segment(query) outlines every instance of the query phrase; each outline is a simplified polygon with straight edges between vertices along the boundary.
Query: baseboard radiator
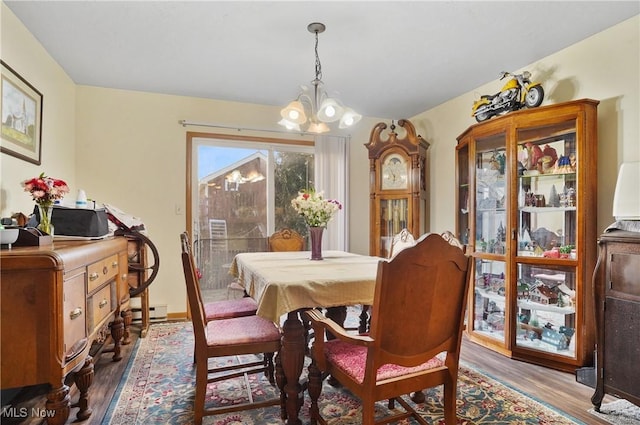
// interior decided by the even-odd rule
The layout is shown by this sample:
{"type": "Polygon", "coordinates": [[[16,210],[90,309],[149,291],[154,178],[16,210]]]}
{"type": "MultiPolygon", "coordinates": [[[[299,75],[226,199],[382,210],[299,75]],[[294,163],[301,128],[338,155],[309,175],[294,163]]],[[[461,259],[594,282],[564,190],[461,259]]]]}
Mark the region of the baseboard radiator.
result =
{"type": "MultiPolygon", "coordinates": [[[[163,322],[167,321],[167,305],[153,305],[149,307],[149,318],[151,323],[163,322]]],[[[131,309],[132,315],[133,323],[142,323],[142,309],[134,307],[131,309]]]]}

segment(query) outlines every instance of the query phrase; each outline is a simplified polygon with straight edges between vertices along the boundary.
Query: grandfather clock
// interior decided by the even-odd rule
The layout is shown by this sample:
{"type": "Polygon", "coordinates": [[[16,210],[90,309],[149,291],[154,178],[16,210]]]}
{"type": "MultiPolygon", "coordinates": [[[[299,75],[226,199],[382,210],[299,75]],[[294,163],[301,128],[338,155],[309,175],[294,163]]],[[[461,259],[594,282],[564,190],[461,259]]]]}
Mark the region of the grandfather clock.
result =
{"type": "Polygon", "coordinates": [[[406,227],[416,238],[425,232],[424,218],[427,206],[426,175],[426,154],[429,144],[421,136],[416,135],[415,128],[410,121],[402,119],[397,122],[401,134],[405,133],[404,138],[399,138],[394,121],[386,132],[387,125],[381,122],[375,125],[371,133],[369,142],[365,145],[369,151],[370,169],[370,255],[389,257],[392,237],[406,227]]]}

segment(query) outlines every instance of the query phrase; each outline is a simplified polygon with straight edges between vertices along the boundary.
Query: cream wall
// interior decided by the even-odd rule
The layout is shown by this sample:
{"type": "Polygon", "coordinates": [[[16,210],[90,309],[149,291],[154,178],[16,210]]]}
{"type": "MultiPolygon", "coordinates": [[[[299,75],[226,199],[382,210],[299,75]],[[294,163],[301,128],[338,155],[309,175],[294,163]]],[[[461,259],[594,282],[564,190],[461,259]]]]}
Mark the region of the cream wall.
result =
{"type": "Polygon", "coordinates": [[[26,179],[38,176],[43,171],[48,175],[65,180],[73,190],[78,190],[75,186],[76,177],[75,160],[76,155],[75,144],[75,104],[76,86],[63,70],[49,55],[41,45],[6,6],[3,2],[0,11],[0,57],[7,64],[43,94],[42,146],[41,167],[5,154],[0,154],[0,215],[5,218],[14,212],[21,211],[28,215],[34,209],[34,204],[28,193],[23,192],[20,183],[26,179]]]}
{"type": "MultiPolygon", "coordinates": [[[[598,108],[598,232],[614,221],[612,215],[613,194],[620,162],[640,161],[640,16],[637,16],[523,68],[530,71],[534,80],[541,81],[546,94],[543,105],[584,98],[600,100],[598,108]]],[[[497,77],[494,81],[411,118],[413,122],[430,143],[430,185],[431,191],[430,202],[431,230],[455,229],[455,155],[456,137],[476,121],[470,116],[471,106],[480,94],[492,94],[498,91],[504,82],[499,82],[497,77]]]]}
{"type": "MultiPolygon", "coordinates": [[[[161,271],[151,289],[151,304],[167,304],[169,313],[180,313],[186,311],[186,299],[179,255],[178,235],[186,228],[185,215],[176,214],[176,205],[185,212],[186,131],[225,132],[221,130],[198,127],[185,128],[177,123],[181,119],[229,124],[257,128],[275,128],[273,124],[280,107],[236,103],[75,85],[26,30],[6,6],[2,3],[2,58],[44,93],[43,164],[39,167],[1,154],[2,174],[2,217],[14,211],[31,211],[33,203],[20,187],[20,181],[44,171],[53,176],[66,179],[72,187],[72,198],[80,187],[92,198],[113,204],[144,219],[151,238],[157,244],[161,257],[161,271]]],[[[541,79],[547,93],[545,104],[586,97],[602,100],[599,110],[599,170],[599,230],[611,222],[611,200],[618,164],[623,161],[640,160],[638,123],[639,111],[639,16],[528,66],[535,79],[541,79]]],[[[429,150],[430,210],[426,228],[437,232],[455,227],[454,202],[454,156],[456,137],[474,122],[468,113],[476,93],[493,93],[500,88],[497,80],[414,117],[409,117],[419,132],[431,145],[429,150]]],[[[353,252],[368,253],[368,233],[369,167],[366,148],[370,130],[381,118],[364,118],[352,135],[350,146],[349,214],[350,248],[353,252]]],[[[274,137],[272,133],[246,132],[250,135],[274,137]]]]}

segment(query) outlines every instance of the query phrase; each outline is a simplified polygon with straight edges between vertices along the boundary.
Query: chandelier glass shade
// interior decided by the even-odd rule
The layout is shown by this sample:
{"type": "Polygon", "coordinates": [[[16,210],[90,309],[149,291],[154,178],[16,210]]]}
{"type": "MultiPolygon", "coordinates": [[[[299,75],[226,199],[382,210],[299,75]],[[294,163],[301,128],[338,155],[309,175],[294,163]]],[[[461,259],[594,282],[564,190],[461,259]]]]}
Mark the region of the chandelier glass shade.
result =
{"type": "Polygon", "coordinates": [[[315,34],[315,79],[311,81],[313,93],[304,85],[298,97],[281,110],[281,120],[277,123],[290,130],[301,131],[319,134],[330,131],[329,123],[339,122],[339,129],[345,129],[355,124],[363,117],[352,109],[344,106],[338,99],[329,97],[324,87],[320,60],[318,53],[318,34],[324,32],[326,26],[321,23],[312,23],[307,26],[308,31],[315,34]]]}

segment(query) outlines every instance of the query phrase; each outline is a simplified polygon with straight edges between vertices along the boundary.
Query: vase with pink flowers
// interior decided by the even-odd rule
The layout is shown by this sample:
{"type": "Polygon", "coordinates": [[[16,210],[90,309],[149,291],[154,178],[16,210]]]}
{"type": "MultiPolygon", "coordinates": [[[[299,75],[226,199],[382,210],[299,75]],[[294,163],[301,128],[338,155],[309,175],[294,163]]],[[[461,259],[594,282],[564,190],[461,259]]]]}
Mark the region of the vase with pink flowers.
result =
{"type": "Polygon", "coordinates": [[[296,211],[303,217],[309,229],[311,244],[311,260],[322,260],[322,239],[323,231],[327,224],[335,215],[338,211],[342,209],[342,205],[339,201],[332,199],[325,199],[322,191],[318,192],[312,189],[308,190],[303,190],[299,192],[297,197],[292,200],[291,204],[296,211]]]}
{"type": "Polygon", "coordinates": [[[69,188],[66,182],[62,180],[46,176],[44,172],[37,177],[26,180],[22,183],[25,192],[29,192],[37,205],[40,219],[39,223],[37,227],[40,231],[49,235],[53,236],[54,230],[51,218],[54,204],[56,200],[61,200],[69,192],[69,188]]]}

